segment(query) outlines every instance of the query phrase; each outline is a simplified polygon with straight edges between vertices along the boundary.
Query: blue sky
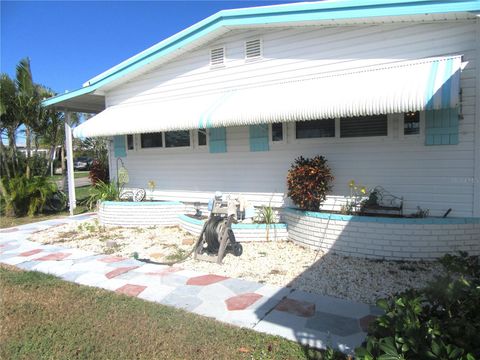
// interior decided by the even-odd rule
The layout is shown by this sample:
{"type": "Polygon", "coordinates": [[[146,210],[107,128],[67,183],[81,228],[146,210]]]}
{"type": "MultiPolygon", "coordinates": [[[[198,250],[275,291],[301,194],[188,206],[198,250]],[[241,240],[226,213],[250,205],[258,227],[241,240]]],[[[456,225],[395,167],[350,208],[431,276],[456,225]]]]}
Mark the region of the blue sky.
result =
{"type": "Polygon", "coordinates": [[[49,87],[60,94],[67,90],[71,91],[81,87],[82,83],[133,55],[191,25],[223,9],[287,3],[294,1],[134,1],[7,1],[1,0],[1,71],[14,77],[16,64],[24,57],[30,57],[34,81],[49,87]]]}

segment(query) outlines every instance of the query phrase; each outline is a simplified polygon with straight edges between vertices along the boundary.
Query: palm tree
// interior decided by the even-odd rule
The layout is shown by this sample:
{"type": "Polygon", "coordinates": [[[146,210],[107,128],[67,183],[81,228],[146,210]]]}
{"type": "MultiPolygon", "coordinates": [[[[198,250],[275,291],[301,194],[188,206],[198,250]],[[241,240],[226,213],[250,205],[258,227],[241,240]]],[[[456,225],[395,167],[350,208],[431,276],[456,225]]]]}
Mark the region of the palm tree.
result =
{"type": "Polygon", "coordinates": [[[33,82],[29,58],[25,58],[20,61],[16,69],[16,80],[17,94],[16,99],[18,115],[25,127],[27,157],[26,174],[28,179],[30,176],[30,164],[32,137],[33,133],[41,131],[42,127],[40,115],[41,109],[41,87],[33,82]]]}

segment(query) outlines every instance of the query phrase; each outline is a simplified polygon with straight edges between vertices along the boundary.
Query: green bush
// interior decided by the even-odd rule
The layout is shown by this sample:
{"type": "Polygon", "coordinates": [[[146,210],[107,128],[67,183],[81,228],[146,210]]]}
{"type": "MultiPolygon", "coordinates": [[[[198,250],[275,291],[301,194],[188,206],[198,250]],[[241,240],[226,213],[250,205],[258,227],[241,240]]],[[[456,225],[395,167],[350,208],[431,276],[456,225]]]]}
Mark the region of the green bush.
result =
{"type": "Polygon", "coordinates": [[[287,179],[288,191],[288,195],[297,206],[304,210],[318,211],[321,204],[326,199],[326,195],[331,189],[331,183],[334,178],[328,165],[326,159],[322,156],[316,156],[312,158],[297,157],[288,172],[287,179]]]}
{"type": "Polygon", "coordinates": [[[29,178],[22,175],[5,181],[5,195],[6,213],[11,215],[20,216],[24,216],[27,214],[30,216],[43,211],[49,199],[57,192],[57,188],[56,184],[46,177],[42,176],[36,176],[29,178]]]}
{"type": "Polygon", "coordinates": [[[439,277],[424,290],[410,290],[388,300],[382,299],[376,304],[384,310],[385,314],[377,319],[370,327],[366,341],[362,347],[356,350],[357,358],[366,360],[373,359],[385,360],[404,359],[449,359],[472,360],[480,358],[480,275],[479,257],[469,257],[463,252],[458,258],[447,254],[440,262],[446,267],[447,275],[439,277]]]}
{"type": "Polygon", "coordinates": [[[90,190],[89,196],[86,201],[86,204],[89,209],[94,209],[99,201],[120,201],[120,195],[121,189],[117,185],[115,181],[108,183],[102,181],[98,181],[90,190]]]}

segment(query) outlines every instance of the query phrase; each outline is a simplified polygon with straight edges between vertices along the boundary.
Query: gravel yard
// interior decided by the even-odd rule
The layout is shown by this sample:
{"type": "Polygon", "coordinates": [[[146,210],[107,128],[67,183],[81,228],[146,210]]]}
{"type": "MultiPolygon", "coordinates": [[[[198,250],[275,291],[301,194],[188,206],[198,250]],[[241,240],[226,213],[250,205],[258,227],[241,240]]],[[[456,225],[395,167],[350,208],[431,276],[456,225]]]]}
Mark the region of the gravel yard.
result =
{"type": "MultiPolygon", "coordinates": [[[[229,254],[225,257],[223,265],[201,261],[194,261],[192,257],[177,266],[202,272],[246,279],[259,282],[283,286],[291,286],[305,291],[373,304],[378,299],[406,289],[422,287],[442,271],[442,266],[434,262],[403,262],[370,260],[336,255],[303,248],[290,242],[265,242],[263,243],[243,243],[243,255],[237,258],[229,254]]],[[[99,225],[96,219],[79,224],[68,224],[36,233],[31,236],[30,240],[46,244],[57,244],[68,247],[75,247],[99,253],[130,257],[137,251],[140,258],[148,258],[159,262],[177,260],[189,252],[196,238],[176,227],[122,228],[99,225]]]]}

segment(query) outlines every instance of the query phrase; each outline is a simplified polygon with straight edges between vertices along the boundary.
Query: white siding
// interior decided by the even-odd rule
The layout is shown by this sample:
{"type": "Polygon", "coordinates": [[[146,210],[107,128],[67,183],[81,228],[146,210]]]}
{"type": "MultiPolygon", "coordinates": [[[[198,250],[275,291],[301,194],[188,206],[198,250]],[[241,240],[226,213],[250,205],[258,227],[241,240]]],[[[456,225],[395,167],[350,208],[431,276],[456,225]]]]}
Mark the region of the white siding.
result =
{"type": "Polygon", "coordinates": [[[227,154],[210,154],[203,149],[139,149],[129,152],[124,162],[130,173],[131,185],[146,188],[148,180],[155,180],[163,198],[168,198],[174,190],[199,200],[207,197],[216,190],[247,193],[252,198],[279,205],[284,194],[286,173],[295,156],[326,155],[335,176],[334,196],[348,194],[347,182],[352,179],[369,187],[381,185],[394,194],[405,198],[407,211],[415,211],[416,207],[429,208],[433,215],[440,215],[449,208],[453,209],[451,216],[473,216],[474,191],[474,164],[476,23],[467,21],[424,24],[349,26],[326,28],[309,28],[232,32],[217,41],[137,78],[107,93],[106,98],[108,106],[120,103],[137,103],[174,97],[188,96],[256,83],[276,82],[284,79],[305,78],[322,72],[394,61],[451,54],[462,54],[468,63],[461,77],[463,118],[460,123],[459,145],[447,146],[424,146],[424,136],[402,137],[399,133],[399,119],[394,115],[390,116],[389,137],[373,139],[325,139],[298,141],[294,140],[294,124],[288,126],[288,140],[286,144],[272,146],[269,152],[249,152],[248,127],[227,128],[227,154]],[[263,45],[263,60],[250,63],[244,62],[244,40],[261,37],[263,45]],[[212,70],[209,65],[209,49],[217,45],[226,47],[225,68],[212,70]]]}

